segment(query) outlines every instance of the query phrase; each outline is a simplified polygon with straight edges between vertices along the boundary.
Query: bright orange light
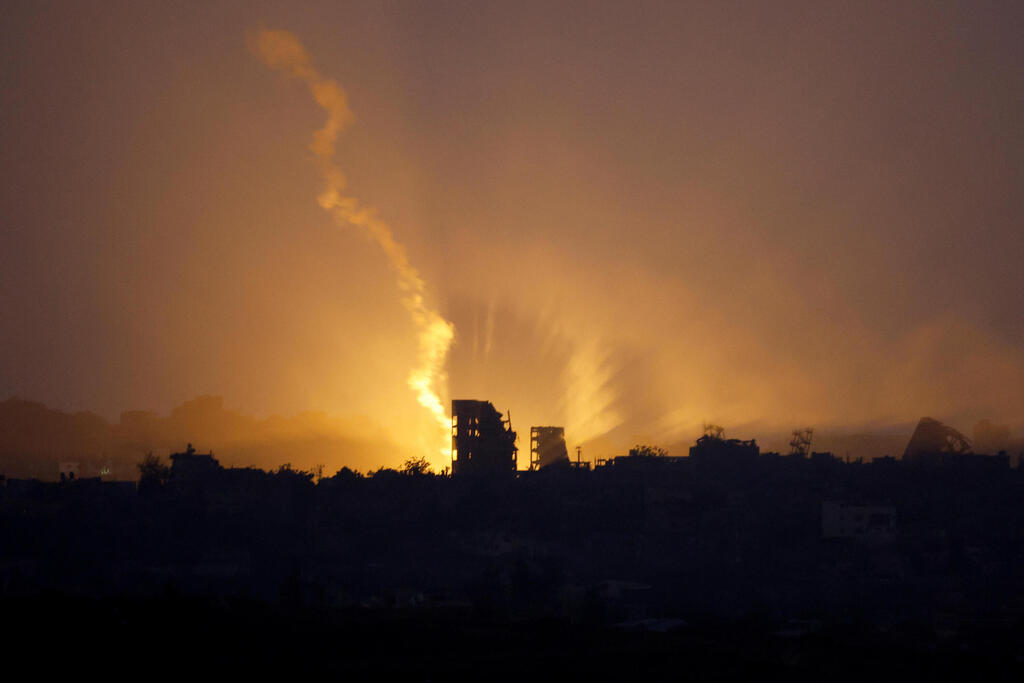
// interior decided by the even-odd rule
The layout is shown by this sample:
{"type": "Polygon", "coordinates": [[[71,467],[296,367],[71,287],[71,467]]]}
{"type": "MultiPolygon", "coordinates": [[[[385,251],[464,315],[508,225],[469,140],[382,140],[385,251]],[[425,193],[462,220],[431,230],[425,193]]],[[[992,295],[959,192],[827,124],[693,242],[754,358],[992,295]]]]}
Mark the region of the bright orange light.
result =
{"type": "Polygon", "coordinates": [[[295,36],[289,32],[262,30],[257,35],[255,46],[262,60],[269,66],[283,70],[306,84],[317,103],[327,112],[328,117],[323,127],[316,132],[310,148],[319,162],[325,186],[318,198],[319,205],[331,214],[337,224],[359,226],[384,252],[397,275],[402,302],[417,329],[419,351],[417,366],[410,372],[407,382],[416,395],[418,402],[431,413],[438,427],[437,436],[439,459],[434,464],[445,463],[449,456],[449,420],[438,392],[443,390],[446,379],[444,372],[445,360],[454,336],[454,325],[426,303],[424,282],[418,271],[410,263],[404,246],[397,241],[389,225],[378,217],[376,208],[362,205],[358,199],[343,194],[346,184],[345,177],[333,158],[338,135],[351,123],[354,117],[348,106],[346,94],[338,83],[321,75],[312,64],[311,57],[295,36]]]}

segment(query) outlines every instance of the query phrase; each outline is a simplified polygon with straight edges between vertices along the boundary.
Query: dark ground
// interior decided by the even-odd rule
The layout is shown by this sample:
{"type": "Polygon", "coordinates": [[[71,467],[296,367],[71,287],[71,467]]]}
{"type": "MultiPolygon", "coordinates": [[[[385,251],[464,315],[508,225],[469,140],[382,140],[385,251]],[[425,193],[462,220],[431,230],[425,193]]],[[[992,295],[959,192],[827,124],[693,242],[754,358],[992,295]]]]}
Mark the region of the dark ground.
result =
{"type": "Polygon", "coordinates": [[[261,603],[213,601],[169,595],[150,600],[86,599],[51,594],[0,601],[8,637],[5,657],[8,667],[34,652],[44,656],[43,670],[48,674],[79,672],[169,675],[332,677],[341,680],[396,679],[413,681],[547,679],[569,675],[573,680],[690,681],[762,680],[851,681],[878,680],[1021,680],[1024,670],[1021,645],[1024,629],[1020,623],[995,632],[976,631],[945,643],[910,625],[899,625],[883,630],[865,623],[832,624],[802,635],[772,633],[770,625],[749,620],[694,623],[663,633],[574,625],[552,620],[515,622],[483,619],[471,614],[454,612],[282,609],[261,603]]]}

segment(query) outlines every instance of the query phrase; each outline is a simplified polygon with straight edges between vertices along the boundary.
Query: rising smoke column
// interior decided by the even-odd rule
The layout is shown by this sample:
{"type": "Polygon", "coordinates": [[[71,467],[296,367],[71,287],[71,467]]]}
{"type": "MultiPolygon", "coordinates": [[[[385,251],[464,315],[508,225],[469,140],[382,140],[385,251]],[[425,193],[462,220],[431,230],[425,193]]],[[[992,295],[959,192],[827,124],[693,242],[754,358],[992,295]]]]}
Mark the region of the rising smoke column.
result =
{"type": "Polygon", "coordinates": [[[383,250],[397,275],[402,302],[412,318],[418,334],[418,363],[408,377],[408,384],[415,393],[420,404],[432,414],[439,427],[439,442],[441,453],[447,457],[450,421],[438,395],[446,380],[444,372],[445,359],[454,335],[454,326],[425,302],[425,281],[410,263],[404,246],[397,242],[389,225],[378,217],[376,209],[362,205],[357,198],[345,195],[346,179],[333,157],[338,136],[355,118],[348,106],[346,93],[337,82],[321,75],[313,65],[311,57],[296,37],[288,31],[261,30],[250,39],[256,52],[265,64],[305,83],[316,101],[327,113],[327,121],[315,134],[310,148],[318,161],[324,181],[324,189],[318,197],[320,206],[331,214],[338,226],[359,226],[383,250]]]}

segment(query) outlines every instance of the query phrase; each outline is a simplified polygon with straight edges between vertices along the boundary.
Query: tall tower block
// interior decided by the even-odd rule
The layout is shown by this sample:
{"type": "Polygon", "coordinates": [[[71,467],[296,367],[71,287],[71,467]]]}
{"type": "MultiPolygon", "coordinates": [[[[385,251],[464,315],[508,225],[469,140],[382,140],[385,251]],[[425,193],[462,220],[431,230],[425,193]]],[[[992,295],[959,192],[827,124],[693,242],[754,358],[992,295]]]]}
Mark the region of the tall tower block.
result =
{"type": "Polygon", "coordinates": [[[453,400],[451,428],[452,442],[452,472],[454,476],[477,474],[496,474],[514,476],[517,466],[516,432],[511,429],[510,419],[504,419],[501,413],[496,410],[490,402],[475,400],[453,400]]]}

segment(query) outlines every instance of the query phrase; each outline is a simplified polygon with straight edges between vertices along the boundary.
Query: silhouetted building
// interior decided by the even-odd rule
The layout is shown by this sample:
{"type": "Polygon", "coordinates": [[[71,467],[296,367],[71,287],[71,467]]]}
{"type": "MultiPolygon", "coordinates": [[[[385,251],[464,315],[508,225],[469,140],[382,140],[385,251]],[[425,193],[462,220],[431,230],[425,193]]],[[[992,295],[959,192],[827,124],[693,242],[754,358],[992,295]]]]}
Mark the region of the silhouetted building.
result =
{"type": "Polygon", "coordinates": [[[185,452],[171,454],[169,457],[172,462],[171,471],[171,478],[176,481],[202,480],[221,470],[220,464],[213,456],[212,452],[208,454],[197,454],[192,444],[188,444],[185,452]]]}
{"type": "Polygon", "coordinates": [[[516,433],[511,428],[510,419],[503,419],[502,414],[496,410],[490,402],[474,400],[452,400],[452,475],[481,474],[499,474],[514,475],[517,467],[516,433]]]}
{"type": "Polygon", "coordinates": [[[970,441],[962,434],[956,430],[934,419],[924,416],[919,422],[903,454],[903,459],[908,462],[937,463],[944,461],[948,455],[962,454],[971,452],[970,441]]]}
{"type": "Polygon", "coordinates": [[[704,435],[697,440],[695,445],[690,448],[690,457],[702,462],[715,463],[743,463],[755,461],[759,454],[759,448],[755,440],[722,439],[712,435],[704,435]]]}
{"type": "Polygon", "coordinates": [[[538,469],[551,466],[567,466],[569,462],[563,427],[543,426],[531,427],[531,452],[530,469],[538,469]]]}

